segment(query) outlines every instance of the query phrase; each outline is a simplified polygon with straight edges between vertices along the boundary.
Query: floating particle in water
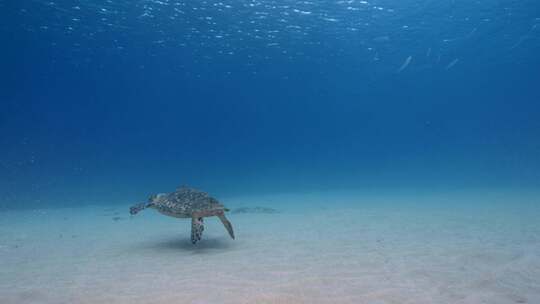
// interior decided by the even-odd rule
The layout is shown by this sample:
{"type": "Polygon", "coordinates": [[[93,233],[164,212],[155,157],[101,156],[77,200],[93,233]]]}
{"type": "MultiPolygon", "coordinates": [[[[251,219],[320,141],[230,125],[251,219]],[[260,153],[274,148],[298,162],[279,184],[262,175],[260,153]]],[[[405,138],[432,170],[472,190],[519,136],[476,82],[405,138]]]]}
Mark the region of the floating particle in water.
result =
{"type": "Polygon", "coordinates": [[[397,72],[399,73],[403,71],[403,70],[407,68],[410,63],[412,59],[412,56],[408,56],[410,57],[407,57],[401,67],[399,68],[397,72]]]}
{"type": "Polygon", "coordinates": [[[388,36],[380,36],[373,39],[376,42],[385,42],[390,40],[390,37],[388,36]]]}
{"type": "Polygon", "coordinates": [[[448,70],[455,66],[458,63],[459,59],[457,58],[453,60],[446,66],[446,68],[444,69],[448,70]]]}
{"type": "Polygon", "coordinates": [[[309,15],[313,12],[308,11],[304,11],[296,9],[293,9],[294,12],[297,13],[304,15],[309,15]]]}

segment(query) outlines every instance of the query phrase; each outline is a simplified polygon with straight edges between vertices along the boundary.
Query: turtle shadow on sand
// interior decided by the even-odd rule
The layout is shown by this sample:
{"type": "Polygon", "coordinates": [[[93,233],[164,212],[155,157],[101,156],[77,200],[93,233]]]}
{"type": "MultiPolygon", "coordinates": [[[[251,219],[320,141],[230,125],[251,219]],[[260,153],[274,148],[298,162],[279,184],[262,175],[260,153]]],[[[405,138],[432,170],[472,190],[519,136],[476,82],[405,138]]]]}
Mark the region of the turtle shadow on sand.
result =
{"type": "Polygon", "coordinates": [[[146,242],[141,245],[147,249],[153,249],[157,251],[184,251],[196,253],[204,253],[215,252],[231,248],[234,244],[224,238],[208,238],[194,246],[189,240],[182,239],[176,236],[170,238],[155,240],[151,242],[146,242]]]}

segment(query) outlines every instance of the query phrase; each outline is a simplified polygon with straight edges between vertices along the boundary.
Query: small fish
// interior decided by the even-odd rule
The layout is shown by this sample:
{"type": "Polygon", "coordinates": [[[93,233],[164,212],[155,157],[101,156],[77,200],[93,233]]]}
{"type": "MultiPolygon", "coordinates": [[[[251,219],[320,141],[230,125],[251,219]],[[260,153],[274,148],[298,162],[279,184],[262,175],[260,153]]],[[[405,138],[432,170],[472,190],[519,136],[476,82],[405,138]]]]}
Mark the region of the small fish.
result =
{"type": "Polygon", "coordinates": [[[477,29],[478,28],[474,28],[466,37],[466,38],[470,38],[472,35],[476,33],[477,29]]]}
{"type": "Polygon", "coordinates": [[[403,71],[410,63],[412,59],[412,56],[408,56],[402,65],[397,72],[399,73],[403,71]]]}
{"type": "Polygon", "coordinates": [[[520,39],[509,49],[514,49],[518,47],[523,42],[529,38],[529,36],[533,30],[534,31],[537,28],[538,24],[534,24],[531,28],[525,35],[520,37],[520,39]]]}
{"type": "Polygon", "coordinates": [[[448,70],[457,64],[459,60],[457,57],[456,59],[455,59],[448,64],[445,69],[448,70]]]}

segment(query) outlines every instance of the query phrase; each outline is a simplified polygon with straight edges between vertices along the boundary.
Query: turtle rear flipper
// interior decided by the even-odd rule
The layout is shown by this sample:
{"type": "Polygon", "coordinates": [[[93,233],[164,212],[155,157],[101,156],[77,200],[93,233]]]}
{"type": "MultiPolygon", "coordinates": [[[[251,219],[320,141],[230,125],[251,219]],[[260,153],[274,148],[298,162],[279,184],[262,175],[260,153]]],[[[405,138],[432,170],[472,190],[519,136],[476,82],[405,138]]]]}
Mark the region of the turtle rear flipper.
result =
{"type": "Polygon", "coordinates": [[[233,228],[231,224],[225,216],[224,213],[222,213],[217,215],[225,227],[232,239],[235,239],[233,228]]]}
{"type": "Polygon", "coordinates": [[[192,217],[191,236],[191,242],[194,244],[201,240],[203,231],[204,229],[204,225],[203,218],[201,217],[192,217]]]}

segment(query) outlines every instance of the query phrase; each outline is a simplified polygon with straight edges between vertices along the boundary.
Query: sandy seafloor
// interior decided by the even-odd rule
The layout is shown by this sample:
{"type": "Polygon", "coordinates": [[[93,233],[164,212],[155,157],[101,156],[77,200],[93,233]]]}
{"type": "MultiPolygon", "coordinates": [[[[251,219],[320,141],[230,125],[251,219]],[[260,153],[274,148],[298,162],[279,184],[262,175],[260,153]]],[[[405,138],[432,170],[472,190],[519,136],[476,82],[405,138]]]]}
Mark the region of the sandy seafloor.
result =
{"type": "Polygon", "coordinates": [[[222,201],[231,208],[242,206],[266,206],[281,210],[279,214],[228,214],[236,230],[237,240],[231,240],[217,218],[207,219],[204,240],[194,247],[189,241],[190,221],[164,217],[153,210],[147,210],[132,218],[127,214],[128,206],[98,204],[79,208],[4,211],[0,213],[0,303],[356,303],[540,303],[540,195],[490,192],[439,194],[418,194],[411,191],[401,195],[378,194],[364,195],[322,193],[318,194],[273,195],[231,198],[222,201]]]}

